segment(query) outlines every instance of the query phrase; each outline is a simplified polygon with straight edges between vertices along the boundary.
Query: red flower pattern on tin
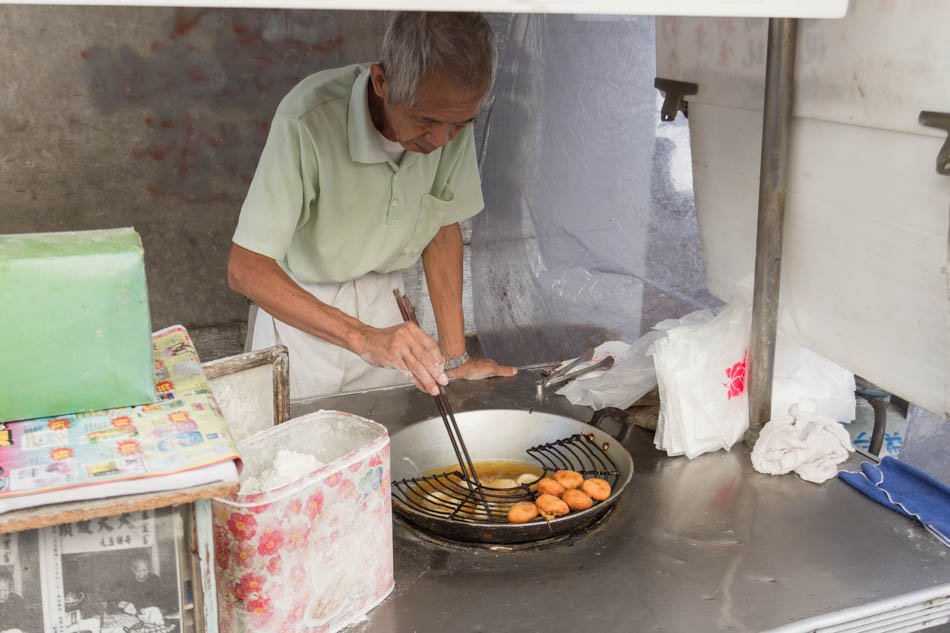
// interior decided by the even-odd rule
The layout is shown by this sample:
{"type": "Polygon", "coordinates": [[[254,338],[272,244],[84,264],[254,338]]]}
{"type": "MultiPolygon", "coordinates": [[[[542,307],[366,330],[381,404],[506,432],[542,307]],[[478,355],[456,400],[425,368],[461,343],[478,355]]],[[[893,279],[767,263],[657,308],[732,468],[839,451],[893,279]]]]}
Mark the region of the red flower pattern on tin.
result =
{"type": "Polygon", "coordinates": [[[256,533],[256,520],[252,515],[235,513],[230,516],[227,522],[228,527],[233,535],[240,541],[251,539],[256,533]]]}

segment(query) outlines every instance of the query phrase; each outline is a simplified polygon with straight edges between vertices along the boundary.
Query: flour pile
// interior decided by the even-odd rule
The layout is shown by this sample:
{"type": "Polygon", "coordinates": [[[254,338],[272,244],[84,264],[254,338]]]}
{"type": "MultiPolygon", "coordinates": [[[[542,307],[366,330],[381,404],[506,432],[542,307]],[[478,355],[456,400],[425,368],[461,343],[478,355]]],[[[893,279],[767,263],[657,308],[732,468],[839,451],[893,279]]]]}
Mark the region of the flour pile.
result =
{"type": "Polygon", "coordinates": [[[256,476],[249,476],[242,482],[239,494],[253,494],[275,489],[292,481],[324,465],[312,455],[299,453],[290,450],[280,449],[271,465],[256,476]]]}

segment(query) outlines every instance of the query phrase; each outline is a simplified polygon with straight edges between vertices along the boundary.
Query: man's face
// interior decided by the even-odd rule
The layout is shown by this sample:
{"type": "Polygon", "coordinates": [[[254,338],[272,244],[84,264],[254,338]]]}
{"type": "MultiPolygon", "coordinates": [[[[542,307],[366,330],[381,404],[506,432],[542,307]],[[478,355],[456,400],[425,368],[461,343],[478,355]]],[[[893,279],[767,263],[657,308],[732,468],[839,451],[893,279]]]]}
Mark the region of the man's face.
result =
{"type": "Polygon", "coordinates": [[[148,566],[146,562],[141,560],[138,560],[133,562],[132,568],[135,578],[139,582],[144,582],[147,578],[149,573],[148,566]]]}
{"type": "Polygon", "coordinates": [[[9,579],[3,578],[5,579],[0,579],[0,602],[5,602],[9,597],[11,593],[11,588],[9,579]]]}
{"type": "Polygon", "coordinates": [[[391,106],[388,101],[388,85],[381,67],[375,66],[372,79],[373,89],[385,102],[386,118],[397,141],[407,150],[424,154],[429,154],[455,138],[477,115],[484,98],[484,92],[474,94],[459,91],[452,81],[436,77],[427,77],[419,86],[416,105],[411,106],[403,105],[391,106]]]}

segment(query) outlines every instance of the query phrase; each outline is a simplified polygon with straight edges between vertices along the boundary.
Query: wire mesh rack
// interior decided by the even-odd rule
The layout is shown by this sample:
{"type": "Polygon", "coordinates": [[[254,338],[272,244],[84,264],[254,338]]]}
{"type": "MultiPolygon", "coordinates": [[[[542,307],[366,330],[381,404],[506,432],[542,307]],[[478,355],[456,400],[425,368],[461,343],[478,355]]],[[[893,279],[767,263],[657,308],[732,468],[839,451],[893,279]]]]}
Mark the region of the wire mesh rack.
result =
{"type": "Polygon", "coordinates": [[[473,482],[458,470],[392,481],[393,497],[397,511],[402,506],[427,518],[476,524],[508,523],[507,512],[514,503],[535,500],[537,480],[559,470],[574,470],[586,478],[597,477],[606,480],[615,491],[622,475],[616,464],[589,434],[576,434],[566,438],[528,448],[525,453],[544,471],[537,479],[523,483],[513,488],[497,488],[473,482]]]}

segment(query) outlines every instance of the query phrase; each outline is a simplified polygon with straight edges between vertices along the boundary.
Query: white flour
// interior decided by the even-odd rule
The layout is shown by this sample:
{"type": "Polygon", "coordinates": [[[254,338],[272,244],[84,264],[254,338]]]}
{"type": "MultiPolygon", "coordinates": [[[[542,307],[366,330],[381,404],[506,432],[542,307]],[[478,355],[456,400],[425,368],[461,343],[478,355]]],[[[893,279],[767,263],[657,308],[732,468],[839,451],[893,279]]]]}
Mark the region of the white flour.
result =
{"type": "Polygon", "coordinates": [[[242,482],[239,493],[244,494],[257,493],[275,489],[300,477],[324,465],[312,455],[299,453],[290,450],[280,449],[270,467],[265,470],[259,472],[258,476],[249,476],[242,482]]]}

